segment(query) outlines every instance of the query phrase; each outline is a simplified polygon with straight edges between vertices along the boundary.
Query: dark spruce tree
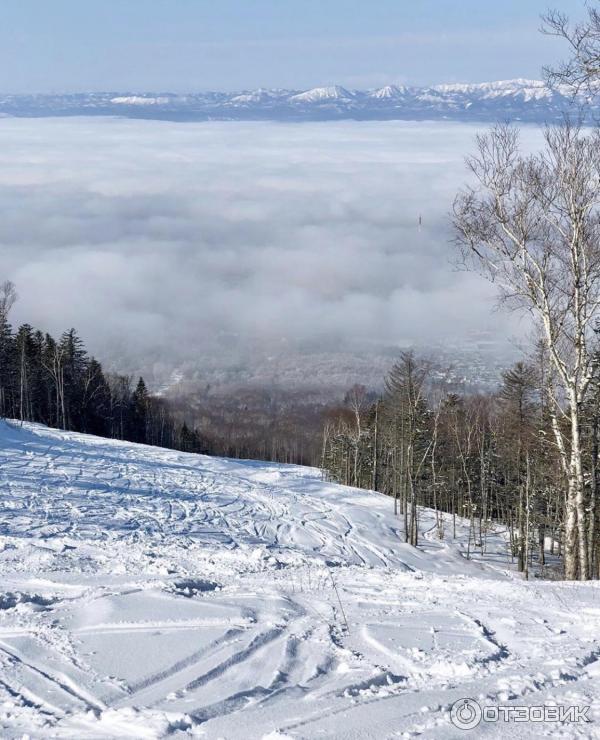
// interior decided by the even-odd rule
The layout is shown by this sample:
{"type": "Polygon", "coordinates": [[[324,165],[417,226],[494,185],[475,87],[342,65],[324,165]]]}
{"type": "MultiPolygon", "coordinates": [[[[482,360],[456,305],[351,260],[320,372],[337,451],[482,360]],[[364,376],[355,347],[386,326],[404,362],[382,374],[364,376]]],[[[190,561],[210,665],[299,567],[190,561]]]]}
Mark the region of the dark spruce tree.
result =
{"type": "Polygon", "coordinates": [[[14,334],[7,318],[7,312],[0,311],[0,417],[41,423],[60,428],[194,452],[207,451],[197,430],[176,420],[167,402],[152,395],[141,377],[132,392],[129,378],[118,375],[105,375],[101,363],[88,354],[82,340],[74,329],[67,330],[58,340],[24,323],[14,334]]]}

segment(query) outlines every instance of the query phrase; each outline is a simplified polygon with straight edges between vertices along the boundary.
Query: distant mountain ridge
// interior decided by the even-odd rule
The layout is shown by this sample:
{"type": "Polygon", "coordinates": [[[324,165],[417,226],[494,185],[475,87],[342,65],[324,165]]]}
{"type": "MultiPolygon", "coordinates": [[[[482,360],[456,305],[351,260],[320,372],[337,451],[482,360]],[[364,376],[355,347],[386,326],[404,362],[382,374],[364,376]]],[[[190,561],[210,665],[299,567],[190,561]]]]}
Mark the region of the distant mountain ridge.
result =
{"type": "MultiPolygon", "coordinates": [[[[517,79],[480,83],[455,83],[421,87],[387,85],[378,89],[350,90],[337,85],[301,90],[271,89],[262,88],[235,92],[212,92],[181,94],[165,92],[97,92],[68,94],[0,95],[0,116],[35,117],[69,115],[103,115],[172,120],[339,120],[347,119],[368,120],[452,120],[465,121],[518,120],[534,122],[550,122],[561,118],[566,111],[575,109],[584,99],[573,99],[567,89],[552,89],[540,80],[517,79]]],[[[598,112],[600,104],[594,101],[590,109],[598,112]]]]}

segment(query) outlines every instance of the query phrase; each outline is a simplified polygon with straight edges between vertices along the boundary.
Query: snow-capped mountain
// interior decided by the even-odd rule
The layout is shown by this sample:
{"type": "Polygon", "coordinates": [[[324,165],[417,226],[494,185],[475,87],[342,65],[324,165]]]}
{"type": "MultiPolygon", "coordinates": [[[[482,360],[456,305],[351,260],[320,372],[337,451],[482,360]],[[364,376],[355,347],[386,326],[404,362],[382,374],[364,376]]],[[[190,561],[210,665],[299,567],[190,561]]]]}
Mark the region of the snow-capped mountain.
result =
{"type": "MultiPolygon", "coordinates": [[[[526,102],[533,100],[550,100],[555,93],[544,82],[537,80],[517,79],[475,84],[450,84],[436,85],[432,89],[446,96],[467,96],[487,100],[499,98],[519,98],[526,102]]],[[[568,95],[567,91],[563,89],[560,95],[568,95]]]]}
{"type": "MultiPolygon", "coordinates": [[[[517,120],[543,122],[558,120],[575,104],[568,89],[551,89],[539,80],[516,79],[492,82],[440,84],[428,87],[410,87],[391,85],[369,90],[352,90],[336,85],[300,90],[268,89],[264,88],[234,92],[208,92],[180,95],[167,92],[117,92],[52,95],[0,95],[0,116],[114,115],[175,120],[324,120],[339,119],[382,120],[403,120],[444,119],[470,121],[517,120]]],[[[590,106],[597,113],[600,106],[597,102],[590,106]]]]}
{"type": "Polygon", "coordinates": [[[233,105],[246,105],[270,103],[276,100],[288,98],[291,93],[285,90],[273,89],[259,88],[256,90],[243,92],[230,98],[228,102],[233,105]]]}
{"type": "Polygon", "coordinates": [[[368,97],[372,99],[381,100],[394,100],[402,98],[407,94],[407,87],[401,87],[393,85],[388,85],[381,88],[368,92],[368,97]]]}
{"type": "Polygon", "coordinates": [[[166,105],[172,102],[175,98],[172,96],[160,96],[156,97],[152,96],[147,96],[131,95],[129,96],[119,96],[112,98],[110,102],[119,105],[166,105]]]}
{"type": "Polygon", "coordinates": [[[291,96],[288,100],[293,103],[310,104],[314,103],[318,104],[331,101],[350,101],[354,99],[355,94],[339,86],[332,86],[328,87],[320,87],[311,89],[291,96]]]}

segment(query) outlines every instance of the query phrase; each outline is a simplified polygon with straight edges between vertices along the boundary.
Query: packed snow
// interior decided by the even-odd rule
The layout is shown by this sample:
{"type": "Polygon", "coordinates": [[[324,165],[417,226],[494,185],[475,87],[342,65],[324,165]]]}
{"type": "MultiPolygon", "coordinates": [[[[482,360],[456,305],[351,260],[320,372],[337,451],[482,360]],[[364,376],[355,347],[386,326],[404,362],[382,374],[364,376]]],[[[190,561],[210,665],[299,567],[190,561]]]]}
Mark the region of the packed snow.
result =
{"type": "Polygon", "coordinates": [[[404,545],[402,522],[388,497],[324,482],[318,470],[257,462],[216,459],[53,430],[37,425],[0,422],[0,478],[3,514],[0,533],[0,735],[4,738],[131,738],[188,737],[279,740],[293,738],[454,738],[469,734],[451,724],[449,707],[469,696],[484,706],[590,706],[588,723],[532,723],[482,722],[474,732],[489,737],[598,737],[599,711],[594,705],[600,689],[600,585],[521,579],[506,556],[504,531],[490,532],[486,554],[466,559],[466,526],[459,520],[454,541],[450,516],[445,519],[445,539],[436,538],[433,512],[420,511],[421,547],[404,545]]]}

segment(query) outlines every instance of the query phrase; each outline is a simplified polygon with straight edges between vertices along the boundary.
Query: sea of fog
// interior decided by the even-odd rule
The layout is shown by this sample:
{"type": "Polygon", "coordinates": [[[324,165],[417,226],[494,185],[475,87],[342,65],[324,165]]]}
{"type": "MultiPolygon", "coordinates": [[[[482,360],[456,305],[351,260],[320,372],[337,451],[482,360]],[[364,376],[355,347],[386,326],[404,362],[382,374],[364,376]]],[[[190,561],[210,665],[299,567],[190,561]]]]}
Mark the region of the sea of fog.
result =
{"type": "MultiPolygon", "coordinates": [[[[20,297],[13,316],[56,333],[75,324],[93,350],[105,357],[116,351],[129,357],[190,359],[252,343],[276,347],[354,347],[436,340],[485,329],[506,337],[520,331],[517,317],[494,312],[494,289],[478,277],[455,269],[449,213],[455,193],[467,180],[464,156],[473,151],[477,126],[453,123],[369,122],[302,123],[240,122],[181,123],[91,118],[6,119],[0,120],[0,205],[1,278],[15,281],[20,297]]],[[[528,127],[522,132],[525,149],[540,145],[540,130],[528,127]]]]}

